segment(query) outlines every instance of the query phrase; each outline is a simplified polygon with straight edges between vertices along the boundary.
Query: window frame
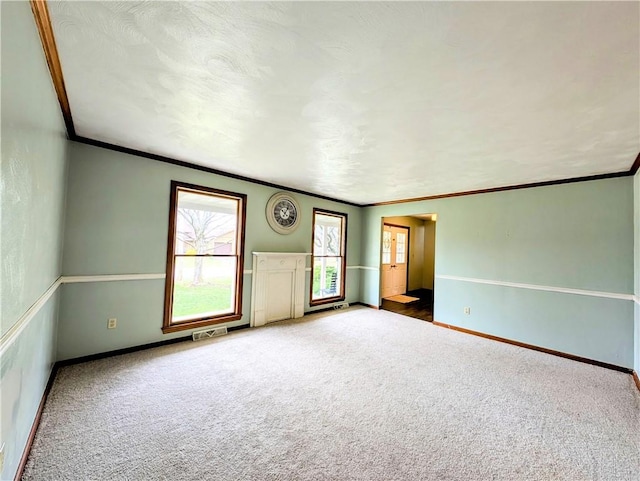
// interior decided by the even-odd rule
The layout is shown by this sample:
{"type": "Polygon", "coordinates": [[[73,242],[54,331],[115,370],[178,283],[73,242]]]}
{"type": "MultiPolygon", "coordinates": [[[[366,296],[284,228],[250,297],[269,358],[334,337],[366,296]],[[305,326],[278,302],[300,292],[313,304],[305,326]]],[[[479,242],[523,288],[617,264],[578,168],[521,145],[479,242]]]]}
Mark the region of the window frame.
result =
{"type": "Polygon", "coordinates": [[[311,237],[311,270],[310,287],[309,302],[311,307],[321,305],[344,301],[346,297],[346,264],[347,248],[348,214],[314,207],[313,211],[311,237]],[[340,291],[338,295],[319,299],[313,299],[314,275],[314,262],[316,257],[320,258],[327,257],[333,258],[337,257],[341,257],[341,272],[342,278],[340,284],[340,291]],[[340,256],[314,256],[315,236],[316,218],[317,214],[341,218],[342,227],[340,249],[340,256]]]}
{"type": "Polygon", "coordinates": [[[247,198],[246,194],[231,192],[204,186],[176,181],[171,181],[169,221],[167,251],[163,325],[162,330],[164,334],[229,322],[242,319],[242,303],[246,216],[246,204],[247,198]],[[204,316],[177,322],[172,322],[172,317],[176,256],[175,251],[177,235],[178,197],[179,192],[188,192],[215,197],[221,197],[239,201],[238,209],[236,250],[236,254],[228,255],[206,255],[206,257],[225,257],[236,256],[236,263],[235,303],[232,313],[226,313],[214,316],[204,316]]]}

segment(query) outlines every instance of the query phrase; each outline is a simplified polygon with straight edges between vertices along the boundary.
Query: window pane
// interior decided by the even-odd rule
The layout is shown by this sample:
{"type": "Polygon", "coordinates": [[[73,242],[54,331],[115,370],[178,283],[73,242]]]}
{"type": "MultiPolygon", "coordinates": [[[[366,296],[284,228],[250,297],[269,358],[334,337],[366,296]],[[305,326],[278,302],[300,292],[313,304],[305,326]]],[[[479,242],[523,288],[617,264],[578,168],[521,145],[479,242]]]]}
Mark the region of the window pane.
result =
{"type": "Polygon", "coordinates": [[[202,257],[180,256],[175,258],[172,323],[189,319],[234,312],[235,307],[236,257],[202,257]]]}
{"type": "Polygon", "coordinates": [[[396,240],[396,263],[405,263],[406,238],[406,234],[402,233],[397,233],[396,240]]]}
{"type": "Polygon", "coordinates": [[[178,191],[178,197],[177,222],[176,231],[175,254],[180,255],[210,254],[221,255],[236,255],[238,200],[184,191],[178,191]]]}
{"type": "Polygon", "coordinates": [[[342,218],[328,215],[316,214],[315,219],[314,241],[313,252],[313,256],[340,256],[342,244],[342,218]]]}
{"type": "Polygon", "coordinates": [[[319,299],[340,296],[341,292],[342,274],[341,270],[342,264],[342,257],[321,257],[319,258],[314,258],[313,273],[313,286],[312,299],[319,299]]]}
{"type": "Polygon", "coordinates": [[[383,231],[382,257],[382,264],[391,264],[391,231],[383,231]]]}

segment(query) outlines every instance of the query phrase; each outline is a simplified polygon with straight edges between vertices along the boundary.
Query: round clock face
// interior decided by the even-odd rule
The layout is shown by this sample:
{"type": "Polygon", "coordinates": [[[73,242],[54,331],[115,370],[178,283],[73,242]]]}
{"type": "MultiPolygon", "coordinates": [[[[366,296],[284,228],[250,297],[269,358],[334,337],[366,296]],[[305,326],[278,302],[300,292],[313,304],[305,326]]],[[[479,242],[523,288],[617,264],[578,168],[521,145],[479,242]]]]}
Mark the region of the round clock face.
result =
{"type": "Polygon", "coordinates": [[[266,213],[268,222],[274,231],[283,234],[287,234],[293,231],[298,226],[299,214],[299,207],[297,201],[290,195],[286,193],[278,193],[271,197],[267,204],[266,213]]]}

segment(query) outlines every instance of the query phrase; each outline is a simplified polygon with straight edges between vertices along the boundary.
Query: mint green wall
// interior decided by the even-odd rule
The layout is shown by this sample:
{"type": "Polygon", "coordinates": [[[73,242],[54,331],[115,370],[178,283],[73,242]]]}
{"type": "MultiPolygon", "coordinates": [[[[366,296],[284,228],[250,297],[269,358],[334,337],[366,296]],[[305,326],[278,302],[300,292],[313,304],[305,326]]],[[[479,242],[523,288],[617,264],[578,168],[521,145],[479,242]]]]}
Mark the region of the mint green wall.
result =
{"type": "Polygon", "coordinates": [[[435,246],[435,234],[437,223],[436,221],[425,221],[424,226],[424,264],[423,287],[427,289],[433,289],[434,283],[435,246]]]}
{"type": "Polygon", "coordinates": [[[57,315],[57,295],[53,296],[28,324],[20,321],[28,310],[61,275],[62,230],[66,168],[66,150],[65,129],[56,96],[52,85],[29,2],[1,2],[1,135],[2,139],[0,177],[0,257],[2,262],[0,280],[0,315],[2,356],[0,371],[1,415],[0,444],[5,443],[5,464],[0,479],[13,479],[55,358],[55,340],[57,315]],[[22,325],[24,329],[17,337],[13,335],[22,325]]]}
{"type": "Polygon", "coordinates": [[[59,291],[45,304],[28,324],[15,341],[10,344],[2,354],[0,373],[0,378],[2,421],[1,426],[2,440],[5,444],[5,463],[0,478],[7,481],[14,478],[47,383],[56,357],[56,341],[59,291]]]}
{"type": "Polygon", "coordinates": [[[31,11],[28,3],[2,2],[2,73],[1,96],[2,114],[1,214],[2,276],[0,289],[2,293],[1,330],[3,335],[50,285],[60,275],[62,239],[59,233],[62,227],[66,165],[66,145],[64,125],[31,11]]]}
{"type": "MultiPolygon", "coordinates": [[[[265,207],[269,198],[277,189],[73,142],[70,146],[70,167],[63,271],[65,276],[117,274],[160,274],[165,272],[168,226],[170,180],[177,180],[247,194],[247,212],[245,258],[245,270],[252,270],[252,251],[309,252],[311,247],[312,208],[317,207],[348,213],[347,266],[358,266],[360,258],[360,208],[294,193],[300,203],[302,212],[301,224],[294,233],[284,236],[273,232],[265,219],[265,207]]],[[[161,333],[164,280],[146,280],[142,281],[96,282],[77,284],[66,284],[63,288],[61,303],[58,354],[60,360],[188,335],[189,331],[166,335],[161,333]],[[118,329],[106,330],[107,318],[118,318],[118,329]]],[[[360,276],[357,269],[347,269],[347,302],[358,302],[360,276]]],[[[248,324],[250,316],[251,274],[244,274],[243,319],[228,326],[248,324]]]]}
{"type": "MultiPolygon", "coordinates": [[[[381,217],[437,212],[434,317],[438,321],[627,367],[633,367],[633,305],[631,301],[536,291],[437,278],[442,275],[626,294],[633,293],[633,178],[620,178],[366,208],[363,214],[363,265],[378,267],[381,217]],[[471,307],[471,315],[463,315],[463,307],[471,307]]],[[[379,270],[364,270],[361,281],[363,301],[375,305],[379,303],[379,270]]]]}
{"type": "Polygon", "coordinates": [[[634,343],[635,347],[634,366],[635,371],[640,375],[640,170],[634,177],[634,230],[634,292],[635,296],[634,317],[634,343]]]}

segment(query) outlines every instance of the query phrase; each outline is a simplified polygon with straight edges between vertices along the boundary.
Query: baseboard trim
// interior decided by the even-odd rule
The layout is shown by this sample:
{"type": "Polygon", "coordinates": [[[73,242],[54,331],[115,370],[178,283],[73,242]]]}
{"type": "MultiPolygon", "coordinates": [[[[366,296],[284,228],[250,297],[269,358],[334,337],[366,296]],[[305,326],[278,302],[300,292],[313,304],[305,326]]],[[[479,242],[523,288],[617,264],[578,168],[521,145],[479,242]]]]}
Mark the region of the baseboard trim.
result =
{"type": "Polygon", "coordinates": [[[67,366],[116,356],[153,348],[185,341],[193,339],[191,336],[185,336],[172,339],[160,341],[152,343],[114,350],[65,360],[57,362],[61,366],[67,366]]]}
{"type": "Polygon", "coordinates": [[[438,326],[492,340],[505,343],[524,348],[568,359],[609,369],[628,374],[632,374],[632,369],[587,358],[542,347],[520,342],[460,327],[440,322],[434,320],[433,324],[438,326]]]}
{"type": "Polygon", "coordinates": [[[380,306],[377,306],[369,304],[362,302],[353,302],[355,303],[351,303],[351,305],[360,305],[377,310],[380,310],[380,306]]]}
{"type": "Polygon", "coordinates": [[[319,306],[324,306],[308,311],[304,311],[303,316],[326,312],[331,311],[338,311],[345,308],[339,306],[346,304],[348,304],[347,308],[357,304],[356,302],[349,302],[344,300],[342,301],[338,301],[324,305],[319,303],[319,306]]]}
{"type": "Polygon", "coordinates": [[[632,376],[635,382],[635,384],[639,391],[640,391],[640,377],[639,377],[637,372],[634,370],[632,374],[632,376]]]}
{"type": "MultiPolygon", "coordinates": [[[[192,340],[192,335],[175,338],[141,345],[140,345],[99,353],[79,357],[56,362],[60,367],[65,366],[73,365],[85,362],[97,360],[135,352],[173,344],[192,340]]],[[[226,329],[230,332],[242,329],[249,328],[249,324],[229,327],[226,329]]]]}
{"type": "Polygon", "coordinates": [[[22,479],[35,437],[38,429],[45,404],[50,392],[58,370],[58,363],[56,362],[52,367],[50,375],[37,410],[28,438],[13,481],[19,481],[22,479]]]}

